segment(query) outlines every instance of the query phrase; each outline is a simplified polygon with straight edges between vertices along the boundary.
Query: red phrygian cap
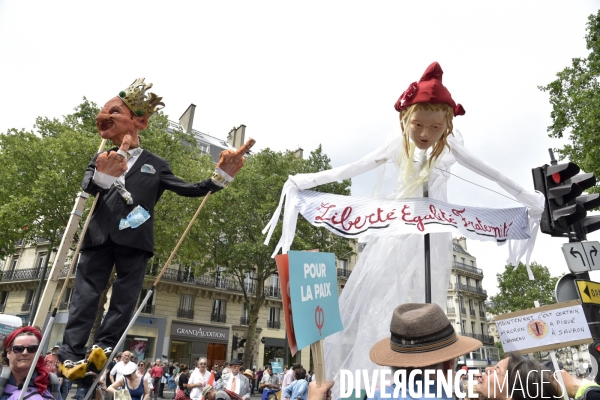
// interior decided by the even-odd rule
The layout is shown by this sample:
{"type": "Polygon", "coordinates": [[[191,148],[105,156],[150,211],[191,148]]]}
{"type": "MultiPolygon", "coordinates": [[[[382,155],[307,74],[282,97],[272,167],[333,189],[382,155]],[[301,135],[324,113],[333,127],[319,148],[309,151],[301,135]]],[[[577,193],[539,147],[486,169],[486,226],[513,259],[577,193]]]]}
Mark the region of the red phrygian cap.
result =
{"type": "Polygon", "coordinates": [[[442,83],[442,79],[443,71],[438,62],[433,62],[426,70],[419,82],[412,82],[409,86],[402,94],[395,105],[395,109],[399,112],[405,109],[412,104],[421,103],[429,103],[446,104],[452,108],[454,112],[454,116],[464,115],[465,111],[461,104],[456,104],[447,88],[442,83]]]}

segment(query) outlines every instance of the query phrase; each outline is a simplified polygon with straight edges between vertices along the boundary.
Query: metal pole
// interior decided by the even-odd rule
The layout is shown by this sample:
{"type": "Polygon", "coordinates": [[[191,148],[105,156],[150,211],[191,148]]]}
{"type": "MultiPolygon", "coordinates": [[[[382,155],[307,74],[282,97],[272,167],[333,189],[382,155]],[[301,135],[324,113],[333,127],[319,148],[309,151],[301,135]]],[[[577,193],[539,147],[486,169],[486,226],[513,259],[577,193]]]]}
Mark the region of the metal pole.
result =
{"type": "Polygon", "coordinates": [[[46,274],[48,267],[49,259],[53,251],[53,241],[50,241],[48,250],[46,254],[39,281],[34,298],[33,304],[30,312],[29,325],[32,326],[38,309],[39,302],[44,280],[46,276],[46,274]]]}
{"type": "MultiPolygon", "coordinates": [[[[430,236],[428,233],[424,235],[424,261],[425,295],[425,303],[432,303],[431,294],[431,271],[430,248],[430,236]]],[[[424,181],[423,186],[423,197],[426,198],[428,197],[428,183],[424,181]]],[[[422,169],[427,161],[426,151],[423,151],[421,161],[421,167],[422,169]]]]}

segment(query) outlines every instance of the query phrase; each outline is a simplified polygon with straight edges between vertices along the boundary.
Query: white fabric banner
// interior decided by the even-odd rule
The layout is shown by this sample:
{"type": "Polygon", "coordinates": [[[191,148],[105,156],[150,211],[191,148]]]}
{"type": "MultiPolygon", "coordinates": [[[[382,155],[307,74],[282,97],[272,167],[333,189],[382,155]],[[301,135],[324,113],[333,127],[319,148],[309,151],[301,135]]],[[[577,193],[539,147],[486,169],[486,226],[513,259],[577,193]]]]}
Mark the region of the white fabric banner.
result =
{"type": "Polygon", "coordinates": [[[349,238],[359,238],[365,236],[390,236],[409,233],[457,232],[470,239],[485,241],[495,241],[499,244],[503,244],[508,240],[522,240],[530,238],[527,208],[522,207],[499,209],[459,206],[428,198],[390,200],[345,196],[304,190],[299,191],[296,206],[298,210],[312,225],[326,228],[334,234],[349,238]]]}

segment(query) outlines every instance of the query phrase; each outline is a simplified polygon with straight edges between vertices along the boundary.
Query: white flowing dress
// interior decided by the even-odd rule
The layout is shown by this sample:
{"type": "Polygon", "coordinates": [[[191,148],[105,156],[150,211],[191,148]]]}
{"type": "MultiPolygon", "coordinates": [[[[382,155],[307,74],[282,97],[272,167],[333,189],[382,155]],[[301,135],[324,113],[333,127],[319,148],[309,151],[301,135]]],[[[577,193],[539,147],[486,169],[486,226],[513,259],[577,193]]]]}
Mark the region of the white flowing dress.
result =
{"type": "MultiPolygon", "coordinates": [[[[341,369],[371,369],[381,368],[370,361],[369,350],[378,341],[390,335],[390,324],[393,311],[400,304],[412,302],[425,302],[424,283],[424,240],[422,234],[405,234],[396,236],[365,238],[366,244],[339,299],[343,330],[326,338],[324,348],[327,379],[335,379],[337,383],[332,391],[332,398],[339,398],[339,374],[341,369]]],[[[282,235],[274,254],[281,249],[283,254],[289,250],[294,235],[298,213],[295,204],[297,192],[334,181],[347,179],[381,166],[375,192],[376,197],[401,198],[406,194],[407,182],[419,177],[421,161],[412,160],[415,172],[410,176],[398,179],[401,175],[402,157],[406,159],[401,135],[395,135],[379,148],[356,162],[340,167],[316,173],[290,176],[283,189],[280,203],[265,231],[270,230],[265,243],[269,240],[279,216],[286,196],[282,235]],[[394,170],[395,182],[390,185],[386,179],[391,165],[394,170]],[[391,187],[390,193],[383,193],[391,187]]],[[[449,147],[430,170],[427,185],[429,197],[447,202],[447,181],[450,175],[445,173],[455,162],[497,183],[521,203],[528,208],[531,239],[509,244],[509,262],[516,266],[518,260],[526,256],[528,264],[545,198],[540,193],[525,189],[465,149],[460,134],[455,132],[456,136],[448,136],[449,147]]],[[[432,302],[437,304],[445,310],[448,285],[450,279],[452,255],[451,233],[431,233],[430,237],[431,283],[432,302]]],[[[420,188],[409,197],[422,197],[424,191],[420,188]]],[[[426,159],[422,153],[418,159],[426,159]]]]}

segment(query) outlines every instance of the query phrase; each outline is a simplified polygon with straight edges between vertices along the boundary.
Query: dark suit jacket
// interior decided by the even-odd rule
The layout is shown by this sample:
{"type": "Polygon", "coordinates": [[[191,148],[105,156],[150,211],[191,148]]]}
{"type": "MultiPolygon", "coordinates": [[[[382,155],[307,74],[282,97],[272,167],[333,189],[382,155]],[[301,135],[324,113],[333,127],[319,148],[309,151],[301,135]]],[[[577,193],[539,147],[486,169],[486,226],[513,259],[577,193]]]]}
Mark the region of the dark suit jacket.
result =
{"type": "Polygon", "coordinates": [[[208,191],[215,192],[222,188],[209,179],[193,184],[189,184],[174,176],[167,161],[147,151],[143,150],[136,162],[125,176],[125,187],[131,193],[133,200],[133,205],[127,205],[124,200],[113,185],[108,189],[103,189],[93,183],[93,177],[96,166],[97,155],[92,159],[87,168],[81,186],[84,191],[94,195],[100,191],[100,196],[82,244],[82,249],[103,244],[110,237],[114,243],[148,251],[154,253],[154,238],[153,234],[154,214],[154,207],[165,190],[170,190],[182,196],[193,197],[198,197],[206,195],[208,191]],[[151,218],[135,229],[127,228],[119,231],[119,223],[121,219],[126,217],[139,204],[150,212],[151,218]],[[155,174],[141,172],[141,167],[147,164],[153,166],[155,174]]]}

